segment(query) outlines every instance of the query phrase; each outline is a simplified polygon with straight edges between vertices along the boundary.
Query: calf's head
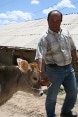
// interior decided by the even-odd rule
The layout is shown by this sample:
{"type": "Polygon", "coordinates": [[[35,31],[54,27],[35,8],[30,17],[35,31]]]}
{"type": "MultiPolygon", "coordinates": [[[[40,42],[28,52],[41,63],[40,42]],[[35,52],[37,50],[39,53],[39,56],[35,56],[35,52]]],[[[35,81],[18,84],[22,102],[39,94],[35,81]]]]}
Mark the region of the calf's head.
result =
{"type": "Polygon", "coordinates": [[[27,74],[27,77],[26,78],[24,77],[25,82],[28,87],[29,87],[30,91],[30,94],[32,92],[35,96],[39,96],[43,95],[43,92],[41,88],[41,81],[40,74],[38,66],[39,65],[35,62],[29,63],[25,60],[23,60],[19,58],[17,58],[18,68],[19,66],[19,68],[22,72],[27,74]]]}

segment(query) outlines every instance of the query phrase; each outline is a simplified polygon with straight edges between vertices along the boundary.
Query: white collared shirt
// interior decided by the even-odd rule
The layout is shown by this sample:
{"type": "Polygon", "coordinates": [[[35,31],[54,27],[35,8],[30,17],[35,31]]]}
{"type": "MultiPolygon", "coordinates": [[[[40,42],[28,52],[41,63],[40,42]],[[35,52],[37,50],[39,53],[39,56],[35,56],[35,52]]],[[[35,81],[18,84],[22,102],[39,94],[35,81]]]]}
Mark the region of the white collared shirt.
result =
{"type": "Polygon", "coordinates": [[[70,36],[69,32],[63,29],[59,29],[61,30],[57,33],[54,32],[49,29],[48,30],[42,37],[41,37],[39,42],[38,45],[36,52],[36,56],[35,59],[42,58],[44,59],[46,64],[53,64],[55,63],[60,66],[63,66],[71,63],[72,58],[71,55],[71,50],[76,49],[76,47],[73,41],[71,36],[70,36]]]}

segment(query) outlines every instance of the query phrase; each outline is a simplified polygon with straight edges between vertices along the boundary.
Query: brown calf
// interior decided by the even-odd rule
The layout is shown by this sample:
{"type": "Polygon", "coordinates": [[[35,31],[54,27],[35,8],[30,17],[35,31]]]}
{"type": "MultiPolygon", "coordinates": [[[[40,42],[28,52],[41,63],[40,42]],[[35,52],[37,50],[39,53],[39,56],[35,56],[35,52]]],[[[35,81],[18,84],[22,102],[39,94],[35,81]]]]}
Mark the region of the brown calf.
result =
{"type": "Polygon", "coordinates": [[[18,91],[22,91],[26,92],[31,93],[37,96],[41,96],[43,93],[43,91],[41,89],[41,84],[40,75],[38,67],[39,66],[35,63],[29,63],[25,60],[23,60],[19,58],[17,60],[18,66],[2,66],[1,64],[0,69],[0,105],[2,105],[13,96],[14,93],[18,91]]]}

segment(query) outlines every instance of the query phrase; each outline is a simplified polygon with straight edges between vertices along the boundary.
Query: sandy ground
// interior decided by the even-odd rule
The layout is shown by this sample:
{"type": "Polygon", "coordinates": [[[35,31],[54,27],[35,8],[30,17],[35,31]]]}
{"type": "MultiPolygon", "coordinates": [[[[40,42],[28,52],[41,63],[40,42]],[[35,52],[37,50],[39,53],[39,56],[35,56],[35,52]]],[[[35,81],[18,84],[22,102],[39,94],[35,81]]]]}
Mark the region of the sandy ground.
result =
{"type": "MultiPolygon", "coordinates": [[[[18,92],[15,94],[13,96],[7,103],[0,107],[0,117],[46,117],[45,106],[45,102],[46,94],[45,94],[41,97],[36,97],[31,94],[23,92],[19,92],[21,91],[18,92]]],[[[56,111],[57,117],[61,117],[59,116],[61,107],[64,99],[65,93],[61,93],[63,94],[59,94],[58,97],[56,107],[56,111]]],[[[78,112],[78,98],[75,106],[74,109],[74,111],[78,112]]]]}

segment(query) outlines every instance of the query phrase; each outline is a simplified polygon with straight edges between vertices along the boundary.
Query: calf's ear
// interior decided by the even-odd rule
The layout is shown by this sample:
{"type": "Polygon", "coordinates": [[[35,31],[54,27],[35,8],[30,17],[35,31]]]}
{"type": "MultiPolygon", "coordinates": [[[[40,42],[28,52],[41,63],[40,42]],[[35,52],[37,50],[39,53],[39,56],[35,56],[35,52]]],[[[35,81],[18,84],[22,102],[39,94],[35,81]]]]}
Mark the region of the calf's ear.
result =
{"type": "Polygon", "coordinates": [[[27,61],[20,58],[17,58],[17,62],[18,66],[23,72],[27,72],[29,68],[29,65],[27,61]]]}

